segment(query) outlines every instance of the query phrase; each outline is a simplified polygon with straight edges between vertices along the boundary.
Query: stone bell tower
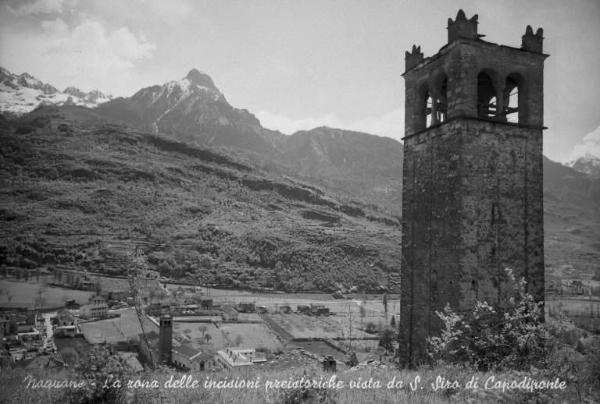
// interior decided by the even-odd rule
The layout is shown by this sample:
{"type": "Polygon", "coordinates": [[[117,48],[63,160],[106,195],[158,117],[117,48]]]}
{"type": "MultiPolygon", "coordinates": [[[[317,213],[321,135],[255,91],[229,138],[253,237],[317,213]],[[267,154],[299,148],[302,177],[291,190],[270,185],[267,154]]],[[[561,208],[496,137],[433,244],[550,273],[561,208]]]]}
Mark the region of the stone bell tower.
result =
{"type": "Polygon", "coordinates": [[[159,355],[159,363],[170,364],[172,361],[172,334],[173,330],[172,317],[170,314],[161,314],[159,322],[159,339],[158,343],[159,355]]]}
{"type": "Polygon", "coordinates": [[[461,9],[454,20],[448,19],[448,42],[433,56],[425,58],[419,47],[414,46],[406,55],[405,88],[405,121],[403,187],[400,340],[400,361],[405,366],[414,366],[426,360],[426,337],[439,333],[441,324],[434,312],[448,304],[458,312],[472,308],[475,300],[496,304],[501,301],[505,268],[511,268],[516,276],[526,278],[528,291],[539,301],[544,301],[543,200],[542,182],[543,66],[546,55],[542,53],[543,33],[541,28],[534,32],[528,25],[520,48],[486,42],[478,32],[478,15],[468,19],[461,9]]]}

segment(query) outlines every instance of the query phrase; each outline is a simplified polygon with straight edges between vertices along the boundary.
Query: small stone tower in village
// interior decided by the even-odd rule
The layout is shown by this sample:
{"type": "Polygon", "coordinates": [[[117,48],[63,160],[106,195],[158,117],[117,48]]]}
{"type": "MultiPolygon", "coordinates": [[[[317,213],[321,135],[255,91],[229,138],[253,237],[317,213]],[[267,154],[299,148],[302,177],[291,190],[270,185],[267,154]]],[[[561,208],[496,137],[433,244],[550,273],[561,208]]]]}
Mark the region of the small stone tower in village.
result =
{"type": "Polygon", "coordinates": [[[159,353],[159,363],[170,364],[172,361],[172,329],[173,331],[172,316],[169,314],[161,314],[160,318],[159,329],[159,343],[158,347],[159,353]]]}
{"type": "Polygon", "coordinates": [[[526,278],[528,292],[541,302],[544,298],[543,202],[542,180],[543,176],[542,146],[543,120],[543,66],[546,55],[542,53],[543,33],[541,28],[534,32],[528,25],[520,48],[486,42],[478,32],[478,16],[468,18],[461,9],[455,19],[448,19],[448,42],[433,56],[425,58],[419,47],[414,46],[406,55],[405,88],[405,120],[402,229],[400,360],[404,366],[414,366],[426,359],[426,337],[440,333],[441,323],[434,312],[449,305],[458,312],[472,308],[475,300],[486,301],[491,304],[502,303],[505,268],[511,268],[516,276],[526,278]]]}

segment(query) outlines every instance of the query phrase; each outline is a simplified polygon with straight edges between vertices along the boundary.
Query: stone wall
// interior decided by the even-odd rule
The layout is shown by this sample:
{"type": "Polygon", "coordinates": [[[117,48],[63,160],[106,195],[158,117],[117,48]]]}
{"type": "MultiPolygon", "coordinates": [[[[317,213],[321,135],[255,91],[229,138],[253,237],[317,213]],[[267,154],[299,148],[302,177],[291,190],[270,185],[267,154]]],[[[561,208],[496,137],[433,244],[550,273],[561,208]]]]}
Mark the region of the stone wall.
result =
{"type": "Polygon", "coordinates": [[[526,278],[530,292],[540,301],[544,296],[542,165],[542,129],[468,118],[458,118],[405,138],[403,193],[403,217],[400,349],[402,362],[409,363],[409,358],[425,358],[426,337],[439,332],[440,323],[435,313],[447,304],[460,311],[471,307],[475,299],[497,304],[504,292],[501,281],[505,267],[511,267],[517,276],[526,278]]]}

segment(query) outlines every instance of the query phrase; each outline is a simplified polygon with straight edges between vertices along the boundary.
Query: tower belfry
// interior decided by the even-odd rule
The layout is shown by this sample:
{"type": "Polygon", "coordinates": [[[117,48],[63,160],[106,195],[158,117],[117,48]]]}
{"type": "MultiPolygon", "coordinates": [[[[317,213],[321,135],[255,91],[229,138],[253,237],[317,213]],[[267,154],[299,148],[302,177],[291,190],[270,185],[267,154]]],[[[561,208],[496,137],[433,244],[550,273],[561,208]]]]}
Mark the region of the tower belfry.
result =
{"type": "Polygon", "coordinates": [[[448,19],[448,42],[433,56],[426,58],[416,45],[405,56],[405,127],[403,180],[400,356],[401,364],[413,366],[426,359],[426,337],[439,333],[441,324],[435,313],[448,304],[458,312],[472,308],[475,300],[499,303],[503,292],[501,281],[505,268],[511,268],[516,276],[525,278],[528,292],[541,302],[544,298],[544,286],[542,158],[543,106],[543,62],[548,55],[542,53],[543,32],[540,27],[536,32],[528,25],[520,48],[486,42],[478,32],[478,15],[468,18],[461,9],[454,20],[448,19]]]}

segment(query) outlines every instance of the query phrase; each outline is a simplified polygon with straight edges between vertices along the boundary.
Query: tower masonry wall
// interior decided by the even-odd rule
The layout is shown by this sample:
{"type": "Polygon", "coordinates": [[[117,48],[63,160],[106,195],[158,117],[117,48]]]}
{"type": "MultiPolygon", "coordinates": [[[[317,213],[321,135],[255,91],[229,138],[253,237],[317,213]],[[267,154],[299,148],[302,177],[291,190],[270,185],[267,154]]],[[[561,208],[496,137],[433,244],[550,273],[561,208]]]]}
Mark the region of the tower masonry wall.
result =
{"type": "Polygon", "coordinates": [[[506,292],[502,286],[505,268],[511,268],[517,277],[525,277],[529,292],[542,302],[544,295],[542,167],[542,130],[509,124],[475,119],[461,118],[448,121],[440,125],[406,138],[404,148],[403,199],[403,214],[401,310],[401,354],[425,358],[426,337],[439,333],[441,325],[435,313],[447,304],[459,311],[471,309],[475,300],[499,303],[506,292]],[[411,348],[403,350],[403,343],[411,348]]]}

